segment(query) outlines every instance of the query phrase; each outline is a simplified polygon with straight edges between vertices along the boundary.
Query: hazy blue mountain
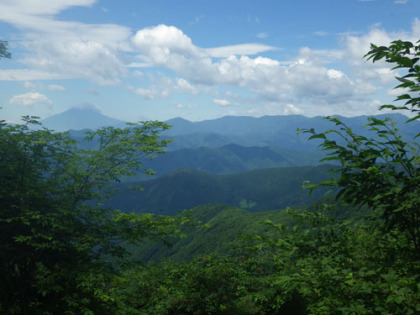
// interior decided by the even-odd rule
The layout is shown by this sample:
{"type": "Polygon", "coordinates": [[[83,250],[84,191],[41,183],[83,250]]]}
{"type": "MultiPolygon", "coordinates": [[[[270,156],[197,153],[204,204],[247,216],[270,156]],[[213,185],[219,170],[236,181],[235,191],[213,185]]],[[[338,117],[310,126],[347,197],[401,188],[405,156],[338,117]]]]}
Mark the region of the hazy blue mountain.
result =
{"type": "Polygon", "coordinates": [[[275,133],[279,130],[284,130],[295,129],[292,131],[296,132],[295,126],[301,126],[314,118],[310,118],[299,115],[288,115],[286,116],[265,116],[261,117],[241,116],[226,116],[221,118],[196,122],[190,124],[186,124],[185,120],[177,118],[167,122],[175,127],[168,131],[168,134],[173,135],[181,135],[193,133],[214,133],[228,135],[261,134],[271,134],[275,133]]]}
{"type": "Polygon", "coordinates": [[[116,119],[111,118],[102,114],[97,110],[93,108],[89,107],[90,108],[73,108],[59,114],[54,115],[41,121],[44,126],[50,129],[57,131],[77,130],[88,129],[96,129],[101,127],[110,126],[120,127],[124,125],[124,122],[116,119]]]}
{"type": "Polygon", "coordinates": [[[242,172],[255,169],[264,168],[284,167],[295,166],[316,165],[323,156],[316,153],[297,151],[275,147],[245,147],[234,144],[229,144],[218,148],[206,147],[181,149],[174,151],[170,151],[151,160],[144,161],[144,167],[152,169],[157,172],[156,176],[161,176],[181,168],[188,168],[200,170],[213,174],[225,174],[242,172]]]}
{"type": "Polygon", "coordinates": [[[168,133],[171,135],[179,135],[195,133],[200,132],[204,132],[205,130],[200,127],[197,123],[188,121],[188,120],[179,117],[164,121],[172,127],[168,133]]]}
{"type": "MultiPolygon", "coordinates": [[[[280,132],[285,132],[289,134],[295,134],[298,128],[320,128],[320,130],[330,129],[332,126],[323,116],[309,117],[301,115],[279,115],[275,116],[264,116],[260,117],[240,116],[226,116],[221,118],[196,122],[189,122],[179,118],[168,121],[174,127],[167,132],[171,135],[179,135],[195,133],[216,133],[222,135],[239,135],[239,136],[251,134],[268,135],[278,134],[280,132]]],[[[389,117],[400,125],[402,131],[406,131],[415,127],[419,130],[420,122],[415,122],[408,125],[403,124],[408,118],[400,113],[387,113],[374,116],[378,118],[382,118],[389,117]]],[[[363,116],[345,117],[336,115],[352,128],[360,129],[366,123],[366,119],[370,116],[363,116]]]]}
{"type": "MultiPolygon", "coordinates": [[[[253,117],[228,116],[217,119],[198,122],[189,122],[183,119],[174,119],[168,122],[174,127],[165,133],[165,136],[174,139],[174,143],[170,144],[168,150],[175,150],[183,148],[214,147],[220,147],[232,143],[244,146],[265,146],[278,147],[301,151],[316,151],[321,141],[308,141],[308,134],[297,134],[297,129],[312,128],[319,132],[322,132],[334,128],[336,126],[320,116],[311,118],[299,115],[289,115],[285,116],[264,116],[259,118],[253,117]]],[[[374,116],[379,118],[390,117],[396,122],[403,139],[411,140],[416,133],[420,132],[420,122],[413,122],[409,124],[405,124],[407,117],[401,114],[390,113],[374,116]]],[[[367,122],[367,116],[358,116],[356,117],[340,117],[354,132],[364,135],[368,135],[368,129],[363,127],[367,122]]]]}
{"type": "MultiPolygon", "coordinates": [[[[281,116],[264,116],[259,118],[246,116],[228,116],[216,119],[194,122],[180,118],[176,118],[165,121],[173,127],[162,135],[175,141],[168,146],[169,152],[185,148],[196,148],[205,147],[218,148],[231,144],[235,144],[246,147],[261,147],[265,146],[282,148],[300,151],[316,151],[320,141],[308,141],[308,134],[297,134],[297,129],[312,128],[320,132],[336,127],[320,116],[311,118],[300,115],[286,115],[281,116]]],[[[63,113],[53,116],[42,121],[45,126],[58,131],[69,130],[94,129],[104,126],[115,126],[122,127],[125,123],[103,115],[93,108],[73,108],[63,113]]],[[[379,118],[390,117],[396,122],[404,139],[410,139],[420,131],[420,122],[413,122],[409,124],[405,124],[407,117],[401,114],[389,113],[375,116],[379,118]]],[[[359,116],[355,117],[339,117],[357,133],[367,135],[367,129],[362,127],[366,122],[367,116],[359,116]]]]}
{"type": "Polygon", "coordinates": [[[132,183],[133,186],[141,186],[143,190],[126,190],[131,185],[127,184],[119,186],[124,192],[106,202],[105,206],[115,208],[124,209],[128,211],[144,212],[173,215],[178,211],[192,208],[207,203],[218,203],[245,208],[251,211],[264,211],[284,208],[288,206],[296,206],[305,205],[321,197],[325,190],[319,189],[309,196],[308,191],[302,188],[303,182],[307,180],[315,183],[320,182],[329,178],[328,170],[333,166],[329,165],[321,165],[319,166],[291,167],[263,169],[254,170],[242,173],[219,175],[215,175],[192,169],[181,169],[156,179],[132,183]]]}

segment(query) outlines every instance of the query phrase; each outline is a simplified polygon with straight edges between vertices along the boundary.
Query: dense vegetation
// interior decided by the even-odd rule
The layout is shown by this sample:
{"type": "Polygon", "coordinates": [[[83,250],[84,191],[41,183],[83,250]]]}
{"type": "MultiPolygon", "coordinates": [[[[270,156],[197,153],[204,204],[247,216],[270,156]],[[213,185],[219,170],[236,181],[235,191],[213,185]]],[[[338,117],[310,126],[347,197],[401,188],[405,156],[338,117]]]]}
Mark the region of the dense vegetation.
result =
{"type": "Polygon", "coordinates": [[[0,260],[0,312],[7,314],[49,314],[90,312],[106,313],[112,305],[106,285],[122,265],[126,265],[127,259],[126,243],[136,243],[145,238],[154,239],[177,233],[178,227],[189,218],[177,217],[157,217],[150,215],[140,215],[103,209],[97,204],[90,205],[86,202],[93,199],[100,200],[112,193],[108,188],[122,176],[133,174],[142,167],[139,159],[161,153],[166,144],[166,140],[159,140],[159,132],[168,127],[158,122],[131,125],[124,129],[104,128],[86,135],[86,141],[97,139],[98,146],[91,150],[79,149],[67,134],[53,133],[47,129],[35,130],[28,128],[37,121],[25,116],[23,125],[10,125],[0,121],[0,225],[1,235],[0,250],[2,254],[0,260]]]}
{"type": "MultiPolygon", "coordinates": [[[[311,189],[329,185],[337,194],[337,206],[320,203],[308,208],[297,208],[265,213],[250,213],[240,209],[211,205],[196,210],[196,218],[208,225],[196,227],[201,231],[214,229],[219,238],[232,240],[235,236],[224,230],[230,225],[247,235],[227,248],[213,247],[216,253],[168,260],[146,265],[134,262],[132,258],[141,241],[151,239],[171,240],[182,232],[189,232],[181,225],[191,225],[191,217],[187,215],[168,217],[115,211],[104,208],[98,203],[113,193],[114,183],[142,169],[142,160],[162,152],[169,141],[158,137],[168,126],[158,122],[148,122],[123,128],[104,128],[86,134],[85,141],[94,143],[94,147],[80,147],[65,133],[54,133],[46,129],[30,129],[36,120],[25,116],[23,125],[0,124],[0,251],[0,312],[7,314],[414,314],[420,312],[420,245],[419,148],[416,142],[409,143],[402,139],[395,125],[386,119],[370,118],[366,125],[372,136],[358,134],[337,117],[329,118],[335,125],[334,129],[319,132],[313,129],[303,130],[310,138],[320,140],[328,155],[325,159],[340,163],[332,178],[317,184],[305,183],[311,189]],[[349,207],[363,210],[349,216],[349,207]],[[249,223],[262,220],[259,228],[249,223]],[[342,203],[348,204],[343,212],[342,203]]],[[[375,62],[382,59],[404,72],[398,86],[408,91],[397,98],[403,105],[383,105],[394,110],[408,110],[414,114],[410,121],[420,118],[420,84],[420,43],[395,41],[388,47],[373,47],[366,57],[375,62]]],[[[187,255],[199,253],[193,238],[181,245],[194,247],[187,255]]],[[[2,44],[0,57],[8,57],[6,46],[2,44]]]]}

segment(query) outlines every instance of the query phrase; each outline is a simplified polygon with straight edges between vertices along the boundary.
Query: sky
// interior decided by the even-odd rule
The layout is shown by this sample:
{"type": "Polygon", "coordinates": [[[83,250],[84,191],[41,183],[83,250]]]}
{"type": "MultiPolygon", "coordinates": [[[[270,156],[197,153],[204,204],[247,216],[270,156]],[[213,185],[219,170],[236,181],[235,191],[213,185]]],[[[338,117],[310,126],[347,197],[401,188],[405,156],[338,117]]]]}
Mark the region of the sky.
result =
{"type": "Polygon", "coordinates": [[[384,62],[372,63],[363,58],[371,44],[386,45],[397,39],[416,41],[420,39],[420,0],[413,0],[175,0],[0,0],[0,40],[7,41],[13,59],[0,59],[0,119],[17,123],[24,114],[46,118],[75,107],[95,109],[108,116],[125,121],[166,120],[178,116],[195,122],[229,115],[252,116],[301,114],[306,116],[335,115],[351,116],[377,114],[379,105],[391,102],[401,91],[394,90],[396,73],[384,62]]]}

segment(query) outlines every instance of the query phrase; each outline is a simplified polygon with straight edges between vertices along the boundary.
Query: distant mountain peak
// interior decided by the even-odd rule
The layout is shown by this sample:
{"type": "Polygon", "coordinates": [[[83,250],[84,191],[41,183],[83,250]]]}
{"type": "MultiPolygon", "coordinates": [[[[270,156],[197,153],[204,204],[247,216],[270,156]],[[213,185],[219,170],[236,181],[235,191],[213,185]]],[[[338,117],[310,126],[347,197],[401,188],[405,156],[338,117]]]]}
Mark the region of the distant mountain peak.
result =
{"type": "Polygon", "coordinates": [[[173,123],[193,123],[188,120],[181,117],[175,117],[173,118],[166,121],[166,122],[170,124],[173,123]]]}
{"type": "Polygon", "coordinates": [[[98,109],[92,106],[85,106],[81,107],[74,107],[66,111],[52,116],[45,119],[41,121],[44,126],[50,129],[57,131],[79,130],[86,129],[97,129],[102,127],[111,126],[117,127],[122,126],[126,123],[125,122],[106,116],[100,113],[98,109]]]}

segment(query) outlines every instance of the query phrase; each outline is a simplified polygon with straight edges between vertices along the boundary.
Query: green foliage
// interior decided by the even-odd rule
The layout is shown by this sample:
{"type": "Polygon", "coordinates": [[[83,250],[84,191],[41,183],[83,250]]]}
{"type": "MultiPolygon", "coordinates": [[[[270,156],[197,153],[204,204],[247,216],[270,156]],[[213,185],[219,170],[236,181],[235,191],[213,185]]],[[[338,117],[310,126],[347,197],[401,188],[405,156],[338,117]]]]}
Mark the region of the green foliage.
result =
{"type": "Polygon", "coordinates": [[[156,262],[166,258],[178,262],[190,262],[197,255],[207,255],[212,253],[224,257],[232,254],[234,250],[236,238],[241,235],[251,233],[263,233],[266,228],[257,222],[267,219],[271,219],[275,221],[284,222],[286,218],[283,211],[275,211],[255,213],[251,213],[241,209],[219,204],[208,204],[192,209],[191,213],[196,222],[200,222],[204,225],[199,228],[187,227],[181,229],[187,236],[183,238],[171,238],[167,240],[173,246],[167,247],[155,242],[144,242],[142,245],[130,248],[135,258],[146,263],[152,261],[156,262]]]}
{"type": "Polygon", "coordinates": [[[398,106],[391,104],[381,106],[381,108],[389,108],[393,110],[409,110],[417,115],[412,118],[408,121],[412,121],[420,118],[420,115],[416,114],[420,111],[420,97],[418,97],[418,93],[420,90],[420,65],[418,64],[420,57],[420,40],[415,43],[407,41],[398,40],[392,42],[390,46],[381,46],[371,45],[371,50],[366,55],[367,59],[375,62],[384,59],[387,63],[391,63],[395,65],[393,69],[403,70],[405,75],[395,78],[401,83],[394,88],[405,89],[409,93],[404,93],[397,97],[395,101],[405,101],[404,105],[398,106]]]}
{"type": "Polygon", "coordinates": [[[395,231],[385,234],[372,226],[348,221],[336,221],[330,217],[331,207],[324,205],[315,213],[288,211],[296,220],[296,224],[292,229],[269,221],[265,223],[274,229],[271,235],[250,237],[254,241],[253,247],[259,255],[264,255],[275,264],[274,271],[264,278],[267,284],[277,289],[280,294],[274,306],[279,307],[296,298],[305,306],[304,314],[416,314],[420,309],[419,263],[411,260],[406,238],[395,231]]]}
{"type": "Polygon", "coordinates": [[[418,217],[419,213],[420,199],[418,191],[420,177],[418,153],[419,147],[417,143],[409,143],[402,141],[394,124],[385,119],[368,118],[367,126],[373,134],[379,134],[379,141],[374,137],[368,137],[357,135],[348,127],[337,118],[332,117],[328,119],[338,127],[323,133],[317,133],[313,130],[306,130],[315,137],[324,137],[322,147],[329,152],[327,157],[322,160],[338,160],[342,166],[334,171],[340,175],[317,185],[310,186],[313,188],[326,185],[339,188],[340,190],[337,196],[355,205],[366,205],[374,210],[373,216],[379,216],[385,219],[388,230],[396,227],[409,234],[412,243],[416,249],[420,249],[420,234],[418,217]],[[336,134],[345,140],[344,145],[328,138],[330,133],[336,134]]]}
{"type": "Polygon", "coordinates": [[[8,43],[9,42],[0,40],[0,59],[2,58],[6,58],[10,59],[11,58],[11,54],[8,50],[8,43]]]}
{"type": "Polygon", "coordinates": [[[120,283],[116,287],[115,293],[121,314],[262,314],[254,301],[253,288],[257,286],[258,278],[250,276],[249,272],[237,262],[229,260],[217,258],[213,256],[200,256],[188,264],[161,264],[144,268],[137,268],[130,271],[123,277],[119,279],[120,283]]]}
{"type": "Polygon", "coordinates": [[[158,122],[131,125],[124,129],[106,128],[87,134],[87,142],[97,138],[98,147],[90,150],[79,149],[67,134],[54,133],[46,129],[30,129],[30,125],[37,124],[36,117],[24,117],[24,125],[10,125],[0,122],[0,226],[1,233],[0,248],[0,312],[10,314],[62,313],[65,309],[69,313],[111,313],[113,303],[106,286],[114,270],[126,262],[125,243],[136,243],[145,238],[156,239],[177,233],[177,226],[189,220],[183,217],[157,217],[150,215],[140,215],[104,209],[86,202],[93,198],[100,199],[110,193],[106,188],[121,176],[132,174],[141,168],[141,158],[161,153],[167,141],[159,140],[158,132],[168,127],[158,122]]]}
{"type": "MultiPolygon", "coordinates": [[[[253,235],[263,235],[269,230],[269,226],[259,224],[264,221],[269,220],[291,226],[295,225],[293,219],[288,215],[284,209],[271,211],[251,212],[238,208],[220,204],[207,204],[192,209],[191,214],[195,222],[201,222],[201,228],[189,227],[182,227],[181,230],[186,236],[182,238],[170,238],[166,241],[172,245],[168,247],[160,243],[149,241],[144,242],[139,246],[130,246],[130,250],[133,254],[134,258],[145,263],[161,261],[163,259],[169,259],[176,262],[189,262],[197,255],[208,255],[212,253],[222,257],[226,257],[234,254],[240,243],[239,237],[246,234],[253,235]]],[[[359,217],[364,215],[367,209],[360,209],[357,213],[354,209],[343,204],[337,204],[337,209],[333,215],[338,219],[346,219],[350,217],[359,217]]],[[[319,205],[325,202],[333,202],[335,197],[331,196],[302,207],[294,207],[293,209],[311,212],[316,212],[319,205]]]]}
{"type": "MultiPolygon", "coordinates": [[[[314,129],[306,129],[305,132],[311,134],[310,139],[323,139],[322,148],[330,153],[324,161],[338,160],[342,166],[336,171],[340,176],[317,185],[312,185],[312,189],[319,186],[330,186],[339,188],[338,196],[356,205],[368,205],[374,211],[373,217],[382,217],[389,232],[395,228],[405,233],[419,258],[420,256],[420,201],[419,186],[420,182],[419,153],[419,144],[413,141],[408,143],[402,139],[394,123],[387,119],[368,118],[366,126],[374,136],[370,137],[358,135],[338,118],[332,117],[326,117],[337,126],[333,129],[318,134],[314,129]],[[344,142],[339,142],[330,138],[332,134],[338,135],[344,142]]],[[[366,56],[374,62],[384,58],[388,62],[396,64],[395,69],[403,69],[407,71],[405,75],[397,78],[401,83],[395,88],[404,88],[410,92],[399,97],[395,101],[405,100],[405,106],[386,105],[381,108],[410,110],[415,113],[420,110],[420,97],[418,96],[420,80],[420,67],[417,63],[420,55],[420,45],[415,45],[409,42],[395,41],[388,47],[378,47],[372,44],[372,49],[366,56]]],[[[409,122],[420,117],[415,115],[409,122]]]]}

